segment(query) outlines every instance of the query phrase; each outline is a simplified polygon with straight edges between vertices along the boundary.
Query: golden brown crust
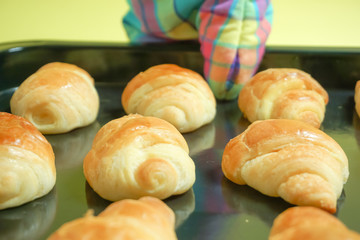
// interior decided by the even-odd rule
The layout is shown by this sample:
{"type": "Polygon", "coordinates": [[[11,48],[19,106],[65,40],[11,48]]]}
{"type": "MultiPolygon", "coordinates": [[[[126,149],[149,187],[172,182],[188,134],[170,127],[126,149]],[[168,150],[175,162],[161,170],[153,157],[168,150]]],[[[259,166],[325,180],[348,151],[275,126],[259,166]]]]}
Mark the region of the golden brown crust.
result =
{"type": "Polygon", "coordinates": [[[346,239],[353,240],[360,239],[360,235],[357,233],[348,229],[341,221],[334,216],[320,209],[313,207],[303,207],[293,207],[286,210],[275,219],[269,235],[269,240],[301,240],[305,239],[309,240],[326,239],[346,239]]]}
{"type": "Polygon", "coordinates": [[[138,113],[147,116],[152,116],[161,118],[171,123],[182,133],[193,131],[210,122],[214,119],[216,112],[216,100],[210,88],[201,75],[191,70],[183,68],[173,64],[161,64],[150,68],[145,71],[138,74],[130,81],[124,90],[122,96],[122,104],[126,113],[138,113]]]}
{"type": "Polygon", "coordinates": [[[112,203],[101,213],[96,217],[89,213],[85,216],[67,223],[62,226],[48,238],[49,240],[74,239],[82,239],[95,240],[99,239],[106,240],[115,239],[119,240],[144,239],[173,240],[177,239],[174,228],[175,226],[175,216],[173,211],[164,203],[160,200],[152,197],[144,197],[137,200],[132,200],[128,199],[112,203]]]}
{"type": "Polygon", "coordinates": [[[355,89],[354,97],[355,105],[355,109],[357,113],[358,116],[360,116],[360,80],[356,82],[355,89]]]}
{"type": "Polygon", "coordinates": [[[153,117],[146,117],[136,114],[131,114],[118,119],[112,120],[101,128],[95,137],[92,148],[84,160],[84,174],[90,186],[101,196],[106,199],[114,201],[126,198],[137,198],[143,196],[150,195],[163,199],[175,194],[180,194],[190,189],[195,180],[195,167],[193,161],[188,155],[189,151],[187,144],[184,138],[174,126],[164,120],[153,117]]]}
{"type": "Polygon", "coordinates": [[[326,90],[314,79],[308,74],[298,69],[286,68],[271,68],[258,73],[248,82],[245,85],[241,91],[238,100],[238,106],[251,123],[258,120],[285,118],[304,121],[316,127],[320,126],[324,118],[326,105],[329,99],[326,90]]]}
{"type": "Polygon", "coordinates": [[[55,157],[51,145],[45,138],[30,122],[23,118],[9,113],[0,112],[0,150],[1,154],[0,161],[0,209],[12,207],[20,205],[45,195],[52,189],[55,183],[56,176],[55,165],[55,157]]]}
{"type": "Polygon", "coordinates": [[[292,204],[317,206],[331,212],[336,212],[336,202],[342,191],[343,185],[347,180],[349,174],[347,157],[341,147],[330,137],[320,130],[300,121],[284,119],[255,121],[241,134],[229,141],[224,150],[222,162],[222,170],[228,179],[238,184],[246,184],[269,196],[279,196],[292,204]]]}
{"type": "Polygon", "coordinates": [[[88,125],[96,119],[99,107],[99,97],[94,86],[94,81],[90,75],[84,70],[74,65],[66,63],[54,62],[45,65],[25,80],[14,93],[10,101],[10,105],[12,113],[23,117],[27,119],[33,124],[44,134],[54,134],[67,132],[75,128],[88,125]]]}

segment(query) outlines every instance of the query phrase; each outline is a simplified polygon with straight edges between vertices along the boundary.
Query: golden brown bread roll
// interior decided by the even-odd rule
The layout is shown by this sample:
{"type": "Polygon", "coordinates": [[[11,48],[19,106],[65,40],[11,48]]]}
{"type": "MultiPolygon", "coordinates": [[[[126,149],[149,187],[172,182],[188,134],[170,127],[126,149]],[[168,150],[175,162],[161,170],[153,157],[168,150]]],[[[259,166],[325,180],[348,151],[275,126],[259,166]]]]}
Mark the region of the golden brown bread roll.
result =
{"type": "Polygon", "coordinates": [[[188,146],[184,138],[174,126],[164,120],[153,117],[146,117],[136,114],[132,114],[111,121],[102,127],[96,135],[93,142],[92,148],[86,156],[84,160],[84,174],[89,184],[99,195],[105,199],[113,201],[128,198],[138,198],[144,196],[153,196],[162,199],[164,199],[172,195],[182,194],[191,188],[195,180],[195,166],[193,161],[189,156],[189,151],[188,146]]]}
{"type": "Polygon", "coordinates": [[[216,112],[216,100],[210,88],[201,75],[191,70],[183,68],[173,64],[162,64],[150,68],[145,71],[138,74],[130,81],[124,90],[122,96],[122,104],[126,113],[137,113],[146,116],[154,116],[166,120],[172,124],[182,133],[193,131],[210,122],[214,119],[216,112]]]}
{"type": "Polygon", "coordinates": [[[112,239],[120,240],[124,239],[129,240],[147,239],[152,240],[173,240],[177,239],[174,228],[175,222],[175,216],[173,212],[167,205],[157,198],[149,197],[143,197],[138,200],[127,199],[112,203],[102,212],[97,216],[93,216],[90,211],[83,217],[64,224],[47,239],[52,240],[59,240],[64,239],[69,240],[74,239],[79,240],[83,239],[92,240],[108,240],[112,239]]]}
{"type": "Polygon", "coordinates": [[[224,150],[222,161],[222,169],[225,176],[230,180],[238,184],[246,184],[266,195],[275,197],[279,196],[288,202],[297,205],[308,205],[322,208],[332,213],[336,211],[336,204],[349,174],[347,157],[342,149],[335,140],[320,130],[308,124],[297,120],[278,119],[260,120],[253,123],[242,133],[228,142],[224,150]]]}
{"type": "Polygon", "coordinates": [[[55,163],[55,157],[51,146],[42,134],[29,122],[24,118],[10,114],[11,113],[0,112],[0,193],[0,209],[3,209],[18,206],[45,195],[54,187],[56,178],[55,163]]]}
{"type": "Polygon", "coordinates": [[[238,106],[248,120],[251,122],[258,120],[273,119],[281,119],[279,118],[299,120],[306,122],[316,127],[320,127],[325,115],[326,105],[328,102],[328,95],[325,89],[314,79],[308,74],[298,69],[284,68],[272,68],[258,73],[248,82],[244,86],[239,95],[238,102],[238,106]]]}
{"type": "Polygon", "coordinates": [[[99,107],[99,97],[94,85],[94,80],[86,71],[74,65],[66,63],[54,62],[45,65],[25,80],[14,93],[10,101],[11,112],[27,119],[33,124],[44,134],[51,134],[64,133],[72,130],[76,128],[88,125],[96,119],[99,107]]]}
{"type": "Polygon", "coordinates": [[[354,99],[355,103],[355,109],[359,117],[360,115],[360,80],[356,82],[355,89],[354,99]]]}
{"type": "Polygon", "coordinates": [[[324,239],[331,240],[329,239],[338,240],[343,239],[352,240],[356,240],[360,239],[360,235],[354,231],[350,230],[337,218],[329,213],[317,208],[308,206],[307,207],[301,206],[303,207],[293,207],[286,210],[277,216],[270,231],[269,240],[313,240],[324,239]]]}

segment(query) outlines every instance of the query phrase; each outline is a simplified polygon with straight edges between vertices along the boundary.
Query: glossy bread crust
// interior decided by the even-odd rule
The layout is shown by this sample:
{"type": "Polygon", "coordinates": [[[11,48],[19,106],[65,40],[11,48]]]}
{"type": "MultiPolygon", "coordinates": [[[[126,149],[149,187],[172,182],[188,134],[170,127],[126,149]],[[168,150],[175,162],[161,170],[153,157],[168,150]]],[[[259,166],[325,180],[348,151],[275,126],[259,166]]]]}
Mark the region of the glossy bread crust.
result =
{"type": "Polygon", "coordinates": [[[358,240],[360,239],[360,235],[357,233],[348,229],[339,219],[325,211],[314,207],[303,206],[301,207],[293,207],[286,210],[277,216],[270,231],[269,240],[302,240],[307,239],[307,240],[330,239],[345,239],[358,240]]]}
{"type": "Polygon", "coordinates": [[[84,159],[84,174],[90,186],[101,196],[106,199],[113,201],[129,198],[135,199],[144,196],[153,196],[162,199],[164,199],[172,195],[182,194],[191,188],[195,181],[195,164],[189,156],[189,151],[188,146],[184,138],[174,126],[164,120],[153,117],[147,117],[136,114],[131,114],[111,121],[102,127],[96,135],[91,149],[84,159]]]}
{"type": "Polygon", "coordinates": [[[18,206],[45,195],[52,189],[55,184],[56,177],[55,164],[55,158],[53,150],[50,144],[46,139],[30,122],[23,118],[9,113],[1,112],[0,115],[0,180],[0,209],[18,206]]]}
{"type": "Polygon", "coordinates": [[[83,239],[92,240],[99,240],[97,239],[108,240],[112,239],[121,240],[143,239],[156,240],[176,240],[175,227],[175,217],[174,213],[167,205],[157,198],[149,197],[143,197],[138,200],[127,199],[112,203],[102,212],[98,216],[94,216],[89,212],[83,217],[64,224],[47,239],[52,240],[60,240],[64,239],[69,240],[74,239],[79,240],[83,239]]]}
{"type": "Polygon", "coordinates": [[[303,121],[315,127],[319,128],[325,116],[326,105],[329,100],[326,90],[313,78],[308,74],[301,70],[290,68],[271,68],[256,74],[243,88],[240,93],[238,100],[238,104],[239,108],[251,123],[257,120],[276,119],[290,119],[303,121]]]}
{"type": "Polygon", "coordinates": [[[354,97],[355,105],[355,109],[358,116],[360,116],[360,80],[356,82],[355,89],[354,97]]]}
{"type": "Polygon", "coordinates": [[[154,66],[135,76],[128,84],[124,90],[122,96],[122,104],[126,113],[137,113],[146,116],[154,116],[166,120],[172,124],[182,133],[193,131],[209,123],[214,119],[216,112],[216,101],[214,95],[207,83],[201,75],[191,70],[183,68],[173,64],[164,64],[154,66]]]}
{"type": "Polygon", "coordinates": [[[322,208],[332,213],[336,211],[336,204],[349,174],[348,165],[348,160],[344,152],[337,142],[320,130],[308,124],[297,120],[278,119],[260,120],[253,123],[242,133],[229,141],[224,150],[222,161],[222,170],[228,179],[238,184],[246,184],[266,195],[280,197],[289,202],[296,205],[308,205],[322,208]]]}
{"type": "Polygon", "coordinates": [[[58,62],[54,62],[45,65],[25,80],[14,93],[10,101],[11,113],[24,117],[37,127],[42,134],[55,134],[68,132],[76,128],[85,126],[95,121],[99,108],[99,97],[94,85],[94,80],[86,71],[72,64],[58,62]]]}

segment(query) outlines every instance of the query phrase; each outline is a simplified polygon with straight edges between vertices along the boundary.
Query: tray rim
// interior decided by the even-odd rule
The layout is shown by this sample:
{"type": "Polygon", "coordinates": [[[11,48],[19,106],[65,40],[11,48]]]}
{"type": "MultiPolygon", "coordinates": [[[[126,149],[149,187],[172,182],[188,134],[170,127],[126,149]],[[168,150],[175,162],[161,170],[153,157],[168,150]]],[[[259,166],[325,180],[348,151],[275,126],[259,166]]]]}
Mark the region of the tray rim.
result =
{"type": "MultiPolygon", "coordinates": [[[[43,40],[30,40],[26,41],[22,41],[6,42],[0,43],[0,53],[5,51],[13,52],[21,50],[24,48],[37,47],[75,47],[79,48],[83,47],[108,48],[141,48],[141,50],[153,51],[158,50],[164,51],[170,48],[174,51],[178,50],[183,51],[184,49],[198,51],[200,50],[200,44],[196,41],[184,41],[160,43],[137,43],[117,42],[73,41],[44,40],[43,40]]],[[[266,46],[266,52],[293,53],[318,53],[341,54],[360,54],[360,47],[334,47],[326,46],[322,47],[314,46],[266,46]]]]}

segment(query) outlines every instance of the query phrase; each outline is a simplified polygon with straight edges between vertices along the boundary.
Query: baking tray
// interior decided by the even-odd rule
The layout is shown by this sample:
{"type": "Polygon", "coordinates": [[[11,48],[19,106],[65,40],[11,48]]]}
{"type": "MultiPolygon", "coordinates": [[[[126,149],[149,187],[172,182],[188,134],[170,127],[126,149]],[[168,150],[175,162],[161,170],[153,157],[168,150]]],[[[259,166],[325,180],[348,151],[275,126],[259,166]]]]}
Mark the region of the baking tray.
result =
{"type": "MultiPolygon", "coordinates": [[[[89,208],[94,209],[96,214],[103,210],[110,202],[99,197],[87,184],[82,171],[82,161],[90,147],[95,134],[107,122],[125,114],[121,104],[121,93],[127,82],[139,72],[157,64],[166,63],[174,63],[201,73],[203,61],[198,44],[189,42],[157,45],[130,45],[103,43],[44,42],[21,42],[0,45],[0,110],[10,112],[9,101],[13,92],[20,83],[44,64],[55,61],[73,63],[85,69],[94,77],[100,97],[100,110],[96,122],[86,127],[64,134],[45,136],[53,146],[56,158],[57,180],[55,187],[48,195],[22,206],[0,211],[0,239],[45,239],[64,223],[84,215],[89,208]]],[[[196,165],[196,181],[192,189],[185,194],[164,200],[176,212],[176,232],[179,239],[267,239],[274,218],[291,205],[279,198],[268,197],[247,186],[238,186],[224,178],[220,167],[223,150],[228,141],[246,129],[249,123],[242,115],[235,101],[217,101],[217,114],[214,121],[192,133],[184,134],[190,149],[190,154],[196,165]]],[[[351,229],[360,232],[360,193],[359,189],[360,175],[360,120],[354,110],[354,92],[355,82],[360,79],[360,55],[358,49],[325,49],[268,48],[259,70],[275,67],[293,67],[301,69],[309,73],[327,89],[330,99],[321,129],[337,141],[343,148],[349,159],[350,177],[338,202],[338,210],[335,215],[351,229]]]]}

